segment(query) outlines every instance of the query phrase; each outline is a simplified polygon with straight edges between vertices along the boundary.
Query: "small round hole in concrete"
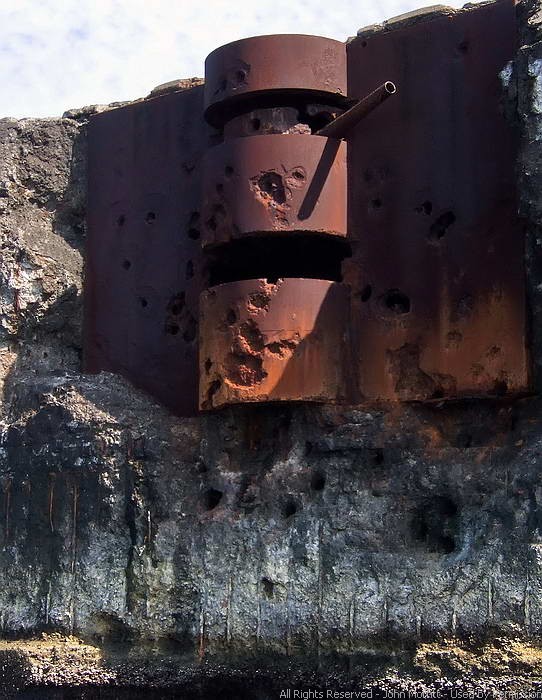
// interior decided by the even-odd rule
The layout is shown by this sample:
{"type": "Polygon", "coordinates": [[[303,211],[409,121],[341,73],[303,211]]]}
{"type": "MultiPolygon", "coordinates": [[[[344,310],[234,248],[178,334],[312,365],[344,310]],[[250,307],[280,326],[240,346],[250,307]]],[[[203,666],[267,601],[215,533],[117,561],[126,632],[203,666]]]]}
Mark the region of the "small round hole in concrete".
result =
{"type": "Polygon", "coordinates": [[[146,213],[145,217],[145,221],[148,225],[153,224],[156,220],[156,213],[152,211],[150,211],[146,213]]]}
{"type": "Polygon", "coordinates": [[[263,577],[261,580],[262,591],[265,597],[272,599],[274,595],[274,583],[268,577],[263,577]]]}
{"type": "Polygon", "coordinates": [[[321,491],[325,488],[326,480],[325,474],[321,472],[316,472],[312,475],[311,482],[311,488],[315,491],[321,491]]]}
{"type": "Polygon", "coordinates": [[[124,214],[120,214],[122,215],[119,215],[116,221],[117,226],[120,228],[121,227],[125,224],[126,218],[124,214]]]}
{"type": "Polygon", "coordinates": [[[130,269],[131,265],[131,262],[128,260],[124,260],[122,264],[122,267],[126,270],[130,269]]]}
{"type": "Polygon", "coordinates": [[[384,462],[384,452],[382,448],[375,448],[372,452],[373,463],[378,466],[381,466],[384,462]]]}
{"type": "Polygon", "coordinates": [[[207,510],[212,510],[216,508],[219,504],[222,498],[223,494],[222,492],[213,488],[211,488],[206,491],[204,498],[204,502],[207,510]]]}
{"type": "Polygon", "coordinates": [[[283,514],[285,518],[289,518],[296,514],[298,507],[296,503],[293,499],[288,499],[285,503],[283,509],[283,514]]]}
{"type": "Polygon", "coordinates": [[[383,203],[381,199],[380,198],[376,198],[372,200],[370,205],[372,209],[378,209],[382,208],[383,203]]]}
{"type": "Polygon", "coordinates": [[[143,297],[139,297],[139,302],[141,306],[141,307],[146,308],[148,305],[148,300],[143,297]]]}

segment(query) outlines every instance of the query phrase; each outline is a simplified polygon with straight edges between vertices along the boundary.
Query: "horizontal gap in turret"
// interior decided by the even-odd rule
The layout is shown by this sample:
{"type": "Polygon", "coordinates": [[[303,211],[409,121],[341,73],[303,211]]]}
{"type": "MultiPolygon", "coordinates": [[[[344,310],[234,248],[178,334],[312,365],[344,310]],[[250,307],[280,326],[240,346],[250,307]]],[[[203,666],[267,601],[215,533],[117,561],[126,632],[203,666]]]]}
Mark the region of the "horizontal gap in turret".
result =
{"type": "Polygon", "coordinates": [[[339,113],[350,107],[350,101],[343,96],[334,93],[306,90],[288,89],[290,90],[271,90],[238,95],[210,106],[206,113],[207,120],[220,130],[231,120],[254,111],[264,109],[283,109],[293,108],[298,110],[300,121],[309,125],[313,134],[331,120],[325,116],[325,111],[339,113]],[[315,105],[321,105],[325,109],[315,112],[310,108],[315,105]]]}
{"type": "Polygon", "coordinates": [[[249,279],[266,279],[272,283],[281,278],[307,278],[328,280],[338,282],[342,281],[342,261],[351,256],[350,246],[343,238],[310,234],[293,234],[287,235],[273,234],[269,236],[257,236],[240,239],[218,246],[208,253],[209,286],[249,279]]]}

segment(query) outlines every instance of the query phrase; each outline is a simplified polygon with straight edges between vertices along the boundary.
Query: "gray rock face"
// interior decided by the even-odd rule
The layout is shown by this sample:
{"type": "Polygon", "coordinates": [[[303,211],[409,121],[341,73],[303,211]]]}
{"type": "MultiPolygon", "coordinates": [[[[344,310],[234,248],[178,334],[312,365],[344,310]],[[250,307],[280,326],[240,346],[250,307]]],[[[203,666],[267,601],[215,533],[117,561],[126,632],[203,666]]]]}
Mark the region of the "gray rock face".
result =
{"type": "MultiPolygon", "coordinates": [[[[290,683],[402,689],[453,688],[457,675],[467,678],[465,687],[534,688],[542,670],[541,653],[532,642],[542,631],[542,428],[539,398],[409,406],[370,406],[355,410],[310,406],[240,407],[195,419],[176,419],[116,375],[83,376],[80,371],[82,267],[85,232],[85,119],[92,108],[55,120],[0,120],[0,623],[3,637],[16,640],[0,643],[0,690],[71,684],[170,685],[205,695],[219,676],[238,697],[279,697],[273,691],[290,683]],[[32,644],[15,639],[52,631],[85,639],[91,646],[53,636],[32,644]],[[434,642],[439,635],[454,638],[456,642],[434,642]]],[[[529,300],[533,315],[533,351],[539,387],[542,360],[541,157],[542,122],[540,6],[531,0],[522,4],[522,47],[515,64],[502,71],[511,118],[520,120],[523,141],[520,182],[528,231],[529,300]]]]}

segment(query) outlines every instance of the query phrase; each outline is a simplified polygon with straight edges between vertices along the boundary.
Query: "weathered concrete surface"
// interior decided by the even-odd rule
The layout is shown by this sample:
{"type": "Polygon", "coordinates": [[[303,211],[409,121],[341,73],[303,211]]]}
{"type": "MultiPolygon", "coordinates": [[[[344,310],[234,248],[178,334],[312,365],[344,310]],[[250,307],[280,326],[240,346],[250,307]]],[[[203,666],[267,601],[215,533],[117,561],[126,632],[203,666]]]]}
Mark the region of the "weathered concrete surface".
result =
{"type": "MultiPolygon", "coordinates": [[[[221,692],[240,697],[276,697],[282,687],[433,689],[437,688],[536,689],[542,681],[539,640],[542,629],[542,424],[539,398],[356,409],[319,408],[315,406],[239,407],[196,419],[176,419],[116,376],[81,376],[81,275],[85,228],[85,111],[75,111],[62,120],[0,121],[0,374],[1,408],[0,482],[0,626],[5,641],[0,645],[0,690],[26,697],[98,697],[97,686],[140,687],[184,688],[188,697],[213,697],[221,692]],[[22,642],[45,631],[77,636],[87,643],[57,636],[22,642]]],[[[522,44],[517,63],[503,71],[510,119],[518,119],[523,132],[522,160],[519,168],[528,233],[529,302],[533,318],[533,351],[539,388],[542,359],[541,154],[542,126],[540,4],[527,1],[522,7],[522,44]]]]}

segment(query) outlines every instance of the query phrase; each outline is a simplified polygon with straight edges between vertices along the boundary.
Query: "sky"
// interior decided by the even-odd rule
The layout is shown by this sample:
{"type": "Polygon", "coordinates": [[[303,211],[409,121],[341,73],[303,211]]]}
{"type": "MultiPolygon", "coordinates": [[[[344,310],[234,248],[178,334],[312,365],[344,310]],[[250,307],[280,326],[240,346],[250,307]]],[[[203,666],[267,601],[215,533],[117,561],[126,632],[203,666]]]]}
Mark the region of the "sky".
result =
{"type": "MultiPolygon", "coordinates": [[[[428,4],[418,0],[223,0],[0,0],[0,117],[39,117],[58,116],[68,109],[89,105],[136,99],[148,94],[153,87],[176,78],[202,77],[205,56],[218,46],[248,36],[279,33],[315,34],[345,40],[363,26],[379,22],[428,4]]],[[[464,2],[449,0],[446,4],[459,8],[464,2]]]]}

